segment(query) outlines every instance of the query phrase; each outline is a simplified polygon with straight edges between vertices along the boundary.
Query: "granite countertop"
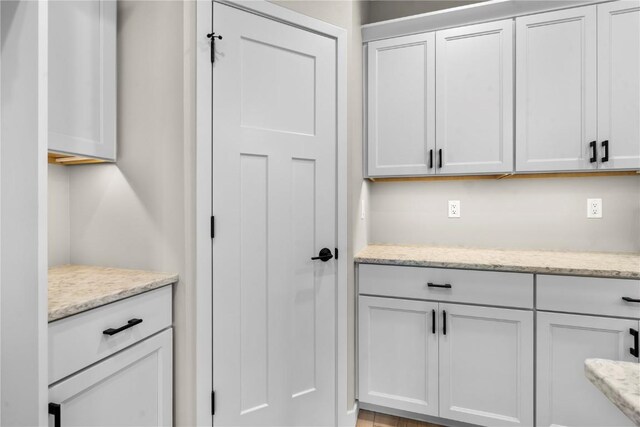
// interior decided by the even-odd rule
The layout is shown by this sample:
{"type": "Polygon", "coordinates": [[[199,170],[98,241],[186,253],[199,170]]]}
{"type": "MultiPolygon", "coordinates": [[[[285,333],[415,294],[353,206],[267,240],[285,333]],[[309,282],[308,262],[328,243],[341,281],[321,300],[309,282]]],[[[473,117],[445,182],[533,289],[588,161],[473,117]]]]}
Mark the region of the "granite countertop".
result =
{"type": "Polygon", "coordinates": [[[640,364],[635,362],[629,362],[600,359],[587,359],[585,362],[585,375],[598,389],[630,419],[638,426],[640,426],[640,364]]]}
{"type": "Polygon", "coordinates": [[[416,266],[486,270],[546,274],[564,274],[568,275],[635,279],[640,278],[640,253],[607,253],[556,251],[512,250],[426,246],[380,245],[369,245],[354,257],[356,263],[416,266]]]}
{"type": "Polygon", "coordinates": [[[48,274],[48,321],[50,322],[151,290],[177,282],[179,278],[177,274],[164,273],[80,265],[65,265],[50,268],[48,274]]]}

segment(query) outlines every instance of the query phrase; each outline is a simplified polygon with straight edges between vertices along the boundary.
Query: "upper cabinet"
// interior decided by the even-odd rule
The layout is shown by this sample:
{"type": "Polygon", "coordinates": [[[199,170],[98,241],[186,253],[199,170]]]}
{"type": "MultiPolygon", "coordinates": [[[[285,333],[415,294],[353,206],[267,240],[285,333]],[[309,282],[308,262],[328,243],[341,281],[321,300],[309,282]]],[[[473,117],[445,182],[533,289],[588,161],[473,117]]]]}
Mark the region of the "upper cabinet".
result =
{"type": "Polygon", "coordinates": [[[373,42],[368,45],[368,76],[367,80],[368,94],[368,176],[389,176],[428,175],[434,172],[433,161],[435,145],[435,40],[434,32],[373,42]]]}
{"type": "Polygon", "coordinates": [[[385,38],[367,42],[367,177],[558,172],[640,169],[640,4],[639,0],[624,0],[549,11],[552,2],[499,2],[397,20],[365,27],[362,33],[368,38],[385,38]],[[393,38],[393,33],[415,32],[421,24],[425,26],[425,33],[393,38]],[[503,20],[491,21],[492,13],[503,20]],[[464,21],[475,25],[460,26],[464,21]]]}
{"type": "Polygon", "coordinates": [[[492,173],[511,172],[513,168],[513,20],[500,21],[440,31],[436,32],[436,125],[437,171],[444,174],[473,173],[492,173]]]}
{"type": "Polygon", "coordinates": [[[521,171],[568,171],[593,169],[597,167],[596,150],[597,123],[596,116],[596,6],[590,6],[516,18],[517,35],[516,62],[517,77],[516,110],[516,170],[521,171]]]}
{"type": "Polygon", "coordinates": [[[539,171],[567,171],[605,169],[640,169],[640,36],[640,4],[636,1],[621,1],[516,18],[517,33],[516,154],[516,170],[528,172],[539,171]]]}
{"type": "Polygon", "coordinates": [[[640,1],[618,1],[597,5],[598,23],[598,133],[599,167],[607,169],[640,169],[640,1]]]}
{"type": "Polygon", "coordinates": [[[117,2],[107,0],[49,1],[48,16],[48,91],[49,151],[114,161],[116,157],[116,26],[117,2]]]}

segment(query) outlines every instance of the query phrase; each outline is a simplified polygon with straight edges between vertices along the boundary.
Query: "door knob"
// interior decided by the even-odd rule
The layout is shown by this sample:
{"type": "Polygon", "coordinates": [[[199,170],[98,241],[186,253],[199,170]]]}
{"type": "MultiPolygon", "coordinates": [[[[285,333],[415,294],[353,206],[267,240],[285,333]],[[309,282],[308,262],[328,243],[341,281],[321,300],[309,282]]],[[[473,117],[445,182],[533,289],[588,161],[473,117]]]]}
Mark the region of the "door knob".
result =
{"type": "Polygon", "coordinates": [[[321,249],[318,256],[316,257],[312,257],[311,260],[320,260],[324,262],[326,262],[333,258],[333,255],[330,249],[326,248],[322,248],[324,249],[321,249]]]}

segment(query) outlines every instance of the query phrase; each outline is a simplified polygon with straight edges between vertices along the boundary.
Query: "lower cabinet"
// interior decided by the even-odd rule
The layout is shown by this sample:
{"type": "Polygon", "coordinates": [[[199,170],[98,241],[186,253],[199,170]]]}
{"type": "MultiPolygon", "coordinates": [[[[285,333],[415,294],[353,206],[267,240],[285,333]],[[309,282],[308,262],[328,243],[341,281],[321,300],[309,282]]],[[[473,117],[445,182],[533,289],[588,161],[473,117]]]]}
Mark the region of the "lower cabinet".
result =
{"type": "Polygon", "coordinates": [[[431,302],[360,296],[359,301],[359,401],[434,416],[438,416],[438,330],[437,321],[438,303],[431,302]]]}
{"type": "Polygon", "coordinates": [[[440,303],[442,325],[439,337],[439,371],[440,417],[475,424],[491,426],[533,426],[534,385],[533,311],[484,307],[440,303]]]}
{"type": "Polygon", "coordinates": [[[533,312],[525,310],[503,309],[456,304],[359,296],[359,400],[366,403],[481,425],[502,426],[533,425],[533,312]]]}
{"type": "Polygon", "coordinates": [[[639,361],[628,351],[634,345],[630,329],[638,330],[639,324],[637,320],[618,319],[602,317],[555,313],[537,312],[537,426],[573,426],[580,427],[633,426],[632,422],[620,411],[584,376],[584,360],[590,358],[599,358],[629,361],[639,361]]]}
{"type": "Polygon", "coordinates": [[[172,425],[172,329],[167,329],[116,354],[49,387],[49,426],[168,426],[172,425]]]}

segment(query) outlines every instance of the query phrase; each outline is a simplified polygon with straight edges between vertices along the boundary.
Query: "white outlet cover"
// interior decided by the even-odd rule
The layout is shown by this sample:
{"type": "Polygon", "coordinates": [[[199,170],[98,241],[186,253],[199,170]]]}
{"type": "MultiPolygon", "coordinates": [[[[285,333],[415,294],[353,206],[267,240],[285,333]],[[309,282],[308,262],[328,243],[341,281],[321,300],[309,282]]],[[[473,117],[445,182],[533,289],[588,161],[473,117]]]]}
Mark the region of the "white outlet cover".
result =
{"type": "Polygon", "coordinates": [[[448,217],[451,218],[460,218],[461,216],[461,202],[458,200],[449,200],[448,203],[448,217]]]}
{"type": "Polygon", "coordinates": [[[602,218],[602,199],[598,198],[592,199],[587,199],[587,218],[592,219],[597,219],[602,218]]]}

